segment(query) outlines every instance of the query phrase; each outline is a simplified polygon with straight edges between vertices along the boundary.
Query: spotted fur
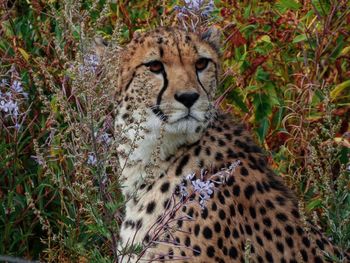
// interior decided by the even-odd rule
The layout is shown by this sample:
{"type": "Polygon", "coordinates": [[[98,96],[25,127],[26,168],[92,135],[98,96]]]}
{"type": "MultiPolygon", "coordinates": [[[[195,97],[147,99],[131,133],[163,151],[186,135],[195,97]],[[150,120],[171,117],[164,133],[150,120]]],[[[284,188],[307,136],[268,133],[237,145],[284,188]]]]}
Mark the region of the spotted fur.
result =
{"type": "MultiPolygon", "coordinates": [[[[218,31],[211,30],[200,36],[171,28],[162,28],[136,36],[123,52],[117,96],[119,104],[116,127],[126,131],[127,137],[118,149],[122,171],[123,194],[126,198],[125,218],[121,228],[120,237],[121,248],[133,244],[141,244],[146,248],[139,256],[143,260],[185,262],[244,262],[247,256],[251,262],[326,262],[326,255],[344,258],[344,262],[349,262],[349,256],[342,255],[317,229],[303,221],[299,213],[295,196],[272,171],[267,165],[265,156],[242,125],[230,116],[215,111],[211,103],[218,83],[219,64],[218,43],[218,31]],[[200,206],[201,192],[191,191],[196,180],[212,183],[213,194],[200,206]],[[220,170],[231,167],[234,162],[238,165],[228,173],[220,170]],[[187,180],[183,178],[190,173],[194,176],[187,180]]],[[[139,257],[133,255],[132,263],[139,257]]]]}

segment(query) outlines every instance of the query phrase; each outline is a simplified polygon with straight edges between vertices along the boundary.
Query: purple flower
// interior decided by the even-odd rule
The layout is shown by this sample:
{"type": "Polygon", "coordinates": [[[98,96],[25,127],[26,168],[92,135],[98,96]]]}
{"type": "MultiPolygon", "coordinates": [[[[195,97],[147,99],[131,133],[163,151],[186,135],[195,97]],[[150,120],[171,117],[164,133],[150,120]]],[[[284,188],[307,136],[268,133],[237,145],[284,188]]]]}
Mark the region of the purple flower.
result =
{"type": "MultiPolygon", "coordinates": [[[[6,79],[2,79],[0,85],[0,87],[4,87],[8,85],[8,80],[6,79]]],[[[0,94],[1,96],[1,91],[0,94]]]]}
{"type": "Polygon", "coordinates": [[[18,103],[13,97],[12,99],[12,94],[9,92],[3,93],[5,94],[0,93],[0,114],[1,112],[3,113],[5,117],[7,117],[11,118],[14,124],[13,126],[9,126],[9,128],[14,128],[18,131],[21,127],[21,125],[19,122],[20,111],[18,103]]]}
{"type": "Polygon", "coordinates": [[[79,68],[80,73],[93,73],[95,74],[99,64],[100,64],[100,62],[99,57],[95,54],[87,54],[89,55],[85,55],[83,59],[83,66],[82,64],[79,68]]]}
{"type": "Polygon", "coordinates": [[[191,180],[195,177],[195,173],[192,173],[186,176],[187,181],[188,180],[193,181],[191,180]]]}
{"type": "Polygon", "coordinates": [[[104,143],[106,145],[110,145],[111,141],[112,143],[111,135],[105,132],[103,134],[99,136],[98,141],[104,143]]]}
{"type": "Polygon", "coordinates": [[[214,11],[215,7],[214,2],[213,0],[209,0],[209,2],[206,0],[184,0],[184,6],[175,6],[174,8],[178,13],[177,15],[179,19],[182,19],[189,16],[190,15],[198,15],[203,17],[206,18],[210,17],[211,13],[214,11]]]}
{"type": "Polygon", "coordinates": [[[201,181],[200,179],[196,179],[198,180],[192,181],[192,185],[195,191],[199,193],[200,200],[200,204],[203,209],[204,209],[206,200],[210,199],[210,196],[213,194],[214,190],[214,182],[213,184],[210,180],[206,181],[201,181]]]}
{"type": "Polygon", "coordinates": [[[97,164],[97,159],[94,153],[89,153],[88,157],[87,164],[94,166],[97,164]]]}
{"type": "Polygon", "coordinates": [[[204,7],[202,13],[201,12],[202,16],[203,16],[208,18],[211,15],[215,8],[214,1],[212,0],[205,6],[204,7]]]}
{"type": "Polygon", "coordinates": [[[186,7],[176,6],[175,5],[174,10],[178,12],[177,15],[178,18],[181,19],[185,18],[187,15],[188,11],[186,7]]]}
{"type": "Polygon", "coordinates": [[[0,82],[0,113],[6,120],[6,124],[8,128],[13,128],[17,131],[21,129],[23,121],[26,115],[26,114],[21,112],[20,108],[22,107],[23,99],[28,97],[28,93],[24,92],[22,83],[14,65],[12,65],[11,69],[5,74],[10,74],[10,77],[1,79],[0,82]]]}
{"type": "Polygon", "coordinates": [[[194,10],[199,10],[201,8],[205,1],[203,0],[184,0],[185,3],[188,8],[194,10]]]}
{"type": "Polygon", "coordinates": [[[23,87],[21,82],[17,80],[13,81],[13,82],[10,88],[12,88],[10,89],[16,93],[21,94],[26,98],[28,97],[28,93],[27,93],[23,91],[23,87]]]}
{"type": "Polygon", "coordinates": [[[18,93],[24,92],[23,91],[22,83],[19,81],[16,80],[12,83],[11,88],[12,90],[18,93]]]}
{"type": "Polygon", "coordinates": [[[23,126],[20,124],[16,121],[15,125],[12,127],[17,130],[17,131],[21,129],[20,128],[23,126]]]}
{"type": "MultiPolygon", "coordinates": [[[[193,192],[198,193],[199,195],[199,202],[202,209],[206,206],[205,205],[206,200],[210,199],[210,196],[213,194],[214,190],[214,183],[210,180],[205,180],[204,177],[206,173],[206,172],[203,168],[201,171],[201,178],[199,179],[194,180],[195,178],[195,173],[191,173],[184,178],[192,183],[191,184],[193,192]]],[[[179,186],[180,193],[183,201],[186,197],[188,197],[189,196],[188,189],[183,182],[179,186]]]]}
{"type": "Polygon", "coordinates": [[[34,160],[37,164],[42,165],[44,164],[44,162],[42,158],[34,155],[29,156],[34,160]]]}
{"type": "Polygon", "coordinates": [[[187,189],[184,183],[181,183],[179,186],[179,190],[181,197],[182,201],[183,200],[190,194],[187,192],[187,189]]]}
{"type": "Polygon", "coordinates": [[[239,160],[234,161],[229,167],[228,170],[231,171],[235,171],[236,168],[240,165],[241,161],[239,160]]]}
{"type": "Polygon", "coordinates": [[[13,117],[17,118],[19,113],[19,109],[17,103],[11,99],[10,98],[7,102],[5,99],[2,99],[0,102],[0,111],[2,111],[8,115],[13,117]]]}

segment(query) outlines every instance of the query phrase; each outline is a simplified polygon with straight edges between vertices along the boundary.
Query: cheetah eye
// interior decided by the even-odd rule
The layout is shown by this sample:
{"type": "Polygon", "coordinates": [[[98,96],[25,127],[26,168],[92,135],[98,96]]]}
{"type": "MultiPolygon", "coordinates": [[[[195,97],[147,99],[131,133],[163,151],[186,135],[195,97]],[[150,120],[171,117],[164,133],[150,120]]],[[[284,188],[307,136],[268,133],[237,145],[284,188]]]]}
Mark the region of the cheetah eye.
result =
{"type": "Polygon", "coordinates": [[[197,60],[195,64],[196,69],[197,71],[201,71],[205,69],[207,67],[210,60],[211,59],[205,58],[201,58],[197,60]]]}
{"type": "Polygon", "coordinates": [[[155,60],[156,61],[152,61],[145,64],[149,69],[152,72],[157,74],[162,72],[164,69],[164,68],[163,64],[159,61],[155,60]]]}

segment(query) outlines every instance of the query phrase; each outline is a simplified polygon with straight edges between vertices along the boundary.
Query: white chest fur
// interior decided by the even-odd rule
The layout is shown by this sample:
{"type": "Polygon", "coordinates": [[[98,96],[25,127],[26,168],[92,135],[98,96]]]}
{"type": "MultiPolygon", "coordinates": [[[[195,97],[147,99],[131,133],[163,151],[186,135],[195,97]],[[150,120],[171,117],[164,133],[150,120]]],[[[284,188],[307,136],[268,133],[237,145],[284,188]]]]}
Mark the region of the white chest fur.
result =
{"type": "MultiPolygon", "coordinates": [[[[132,124],[127,126],[127,133],[128,143],[121,145],[118,149],[124,153],[120,155],[120,163],[123,168],[122,175],[122,190],[126,199],[125,210],[125,215],[120,234],[123,247],[137,244],[142,242],[145,237],[155,225],[158,217],[164,213],[164,202],[170,197],[160,191],[160,186],[164,183],[165,179],[168,175],[164,175],[164,178],[160,178],[161,174],[166,172],[171,164],[166,159],[167,157],[178,153],[180,146],[192,144],[200,139],[201,133],[195,131],[197,126],[190,122],[181,124],[170,128],[164,127],[156,116],[150,116],[142,127],[132,124]],[[150,208],[153,202],[157,202],[153,209],[150,208]]],[[[181,181],[180,177],[169,179],[171,184],[169,192],[173,192],[176,185],[181,181]]],[[[117,124],[125,127],[125,122],[119,118],[117,124]]],[[[201,127],[205,126],[203,123],[201,127]]]]}
{"type": "MultiPolygon", "coordinates": [[[[150,182],[146,181],[150,179],[143,175],[147,173],[141,164],[125,170],[133,175],[139,175],[139,178],[133,176],[127,180],[125,182],[123,190],[124,195],[128,198],[125,204],[125,217],[120,234],[122,242],[122,246],[127,246],[140,244],[148,233],[151,237],[152,228],[154,231],[158,217],[164,213],[164,208],[163,204],[168,197],[162,193],[159,189],[165,178],[158,179],[165,169],[159,168],[152,170],[153,174],[157,179],[150,182]],[[152,203],[155,203],[154,208],[151,209],[152,203]]],[[[172,185],[179,183],[174,181],[173,181],[172,185]]]]}

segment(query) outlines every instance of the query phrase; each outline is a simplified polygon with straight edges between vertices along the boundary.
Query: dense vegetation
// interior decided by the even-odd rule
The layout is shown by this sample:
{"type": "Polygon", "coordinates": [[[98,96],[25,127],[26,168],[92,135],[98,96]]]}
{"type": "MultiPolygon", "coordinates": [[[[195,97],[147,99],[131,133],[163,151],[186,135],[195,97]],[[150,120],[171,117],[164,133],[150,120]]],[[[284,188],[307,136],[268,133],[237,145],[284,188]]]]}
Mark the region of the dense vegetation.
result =
{"type": "Polygon", "coordinates": [[[218,94],[217,107],[236,115],[244,121],[268,154],[270,165],[298,195],[301,213],[324,231],[337,244],[345,250],[350,247],[350,57],[350,3],[346,0],[208,1],[156,1],[126,0],[120,1],[20,0],[8,1],[0,1],[0,248],[0,255],[52,262],[114,262],[117,257],[118,224],[121,220],[123,200],[118,181],[119,167],[114,153],[119,137],[113,130],[113,112],[117,106],[113,100],[118,66],[118,49],[129,41],[135,31],[151,29],[161,25],[173,25],[200,32],[212,24],[223,31],[223,59],[222,82],[218,94]],[[110,43],[110,56],[102,62],[94,52],[93,43],[97,35],[110,43]]]}

